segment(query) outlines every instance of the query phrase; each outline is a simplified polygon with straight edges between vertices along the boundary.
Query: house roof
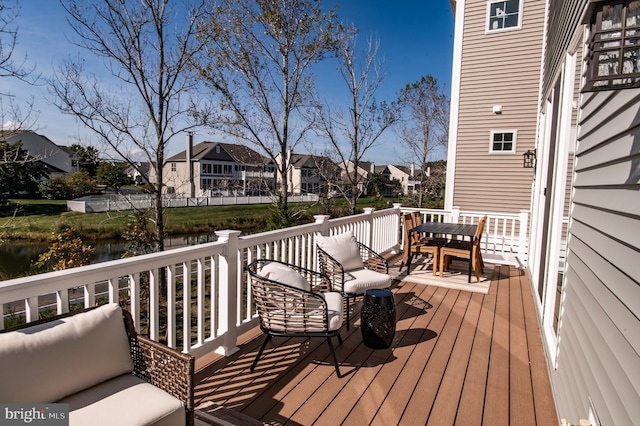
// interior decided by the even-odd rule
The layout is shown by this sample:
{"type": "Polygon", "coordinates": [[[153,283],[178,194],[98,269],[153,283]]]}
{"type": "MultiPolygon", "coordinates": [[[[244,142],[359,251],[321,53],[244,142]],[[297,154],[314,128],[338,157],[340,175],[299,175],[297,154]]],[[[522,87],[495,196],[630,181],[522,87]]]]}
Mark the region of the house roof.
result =
{"type": "Polygon", "coordinates": [[[69,147],[68,146],[58,145],[58,147],[72,156],[79,157],[77,153],[69,147]]]}
{"type": "Polygon", "coordinates": [[[405,166],[399,165],[392,165],[392,166],[405,173],[408,175],[412,174],[410,168],[405,166]]]}
{"type": "Polygon", "coordinates": [[[323,156],[317,156],[309,154],[298,154],[292,153],[290,161],[291,161],[291,166],[295,168],[301,168],[305,167],[310,168],[316,168],[324,166],[328,164],[335,166],[335,164],[330,158],[323,156]]]}
{"type": "MultiPolygon", "coordinates": [[[[198,144],[193,147],[192,160],[197,161],[208,160],[227,161],[253,165],[260,164],[266,164],[268,159],[252,149],[244,145],[216,142],[206,141],[198,144]],[[217,145],[221,148],[220,152],[216,152],[217,145]]],[[[167,159],[167,161],[173,162],[182,161],[186,161],[186,150],[167,159]]]]}

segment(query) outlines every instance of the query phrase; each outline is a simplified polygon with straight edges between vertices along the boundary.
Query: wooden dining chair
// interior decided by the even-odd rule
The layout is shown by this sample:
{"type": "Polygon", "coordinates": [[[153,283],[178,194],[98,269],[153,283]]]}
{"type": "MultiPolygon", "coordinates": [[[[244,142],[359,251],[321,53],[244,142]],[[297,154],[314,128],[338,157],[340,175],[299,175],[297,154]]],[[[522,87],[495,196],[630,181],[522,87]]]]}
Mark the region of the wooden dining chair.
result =
{"type": "Polygon", "coordinates": [[[484,272],[484,266],[481,253],[481,238],[486,224],[487,216],[485,215],[478,223],[477,229],[473,241],[473,246],[471,251],[469,247],[470,242],[454,241],[443,245],[440,249],[440,276],[442,277],[445,270],[448,269],[450,262],[453,257],[460,258],[469,259],[470,251],[472,256],[471,262],[474,273],[478,282],[480,281],[480,274],[484,272]]]}
{"type": "Polygon", "coordinates": [[[399,271],[407,264],[409,256],[416,254],[432,254],[433,266],[433,276],[437,275],[437,268],[439,256],[439,248],[444,244],[443,240],[420,236],[417,232],[409,235],[409,230],[423,223],[419,212],[415,212],[413,213],[406,213],[402,216],[404,239],[404,251],[402,260],[400,266],[399,271]],[[409,238],[411,235],[411,240],[409,245],[409,238]]]}

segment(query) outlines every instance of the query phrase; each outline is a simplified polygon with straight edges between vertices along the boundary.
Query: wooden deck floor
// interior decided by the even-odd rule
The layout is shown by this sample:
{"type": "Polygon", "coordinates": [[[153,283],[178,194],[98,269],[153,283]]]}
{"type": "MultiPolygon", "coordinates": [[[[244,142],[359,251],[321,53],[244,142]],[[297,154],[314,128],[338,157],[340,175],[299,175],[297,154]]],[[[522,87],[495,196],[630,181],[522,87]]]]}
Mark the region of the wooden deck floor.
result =
{"type": "Polygon", "coordinates": [[[393,287],[397,309],[397,329],[392,348],[385,350],[372,350],[363,345],[359,327],[359,313],[353,316],[351,330],[342,330],[343,344],[335,348],[344,378],[338,378],[330,361],[326,341],[322,339],[274,339],[275,346],[268,346],[253,374],[249,368],[262,341],[262,333],[257,329],[245,336],[239,352],[228,358],[216,360],[197,371],[196,406],[211,404],[222,405],[269,424],[306,425],[482,425],[557,425],[558,421],[552,396],[529,282],[521,270],[507,266],[493,268],[488,295],[396,280],[393,287]]]}

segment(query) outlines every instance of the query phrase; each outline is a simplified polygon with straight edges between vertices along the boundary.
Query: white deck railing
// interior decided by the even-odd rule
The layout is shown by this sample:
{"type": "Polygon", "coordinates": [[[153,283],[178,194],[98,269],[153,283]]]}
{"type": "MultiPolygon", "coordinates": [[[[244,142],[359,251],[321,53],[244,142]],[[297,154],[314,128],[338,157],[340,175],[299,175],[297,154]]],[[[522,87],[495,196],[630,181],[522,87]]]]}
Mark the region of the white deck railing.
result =
{"type": "Polygon", "coordinates": [[[527,247],[528,211],[523,210],[518,214],[505,214],[499,213],[463,211],[455,207],[451,210],[407,208],[400,208],[403,213],[407,212],[420,211],[424,222],[429,221],[468,224],[476,224],[483,216],[487,214],[487,221],[481,241],[481,248],[484,260],[493,263],[521,266],[526,265],[527,257],[527,247]]]}
{"type": "MultiPolygon", "coordinates": [[[[255,258],[277,259],[316,270],[315,239],[316,234],[331,235],[352,230],[360,241],[382,254],[400,252],[401,244],[400,212],[413,210],[395,204],[393,208],[377,211],[367,208],[363,214],[334,219],[321,215],[311,224],[245,236],[234,230],[217,231],[218,241],[145,255],[0,282],[0,304],[7,319],[14,312],[23,312],[27,322],[37,320],[44,307],[59,313],[69,312],[71,306],[89,307],[106,301],[122,303],[131,312],[137,328],[154,339],[199,357],[213,350],[228,355],[236,351],[238,335],[258,325],[244,268],[255,258]]],[[[517,215],[489,214],[485,252],[504,259],[518,253],[520,248],[525,246],[526,214],[517,215]]],[[[484,213],[420,209],[425,219],[468,223],[477,221],[484,213]]],[[[0,329],[4,328],[4,321],[0,321],[0,329]]]]}

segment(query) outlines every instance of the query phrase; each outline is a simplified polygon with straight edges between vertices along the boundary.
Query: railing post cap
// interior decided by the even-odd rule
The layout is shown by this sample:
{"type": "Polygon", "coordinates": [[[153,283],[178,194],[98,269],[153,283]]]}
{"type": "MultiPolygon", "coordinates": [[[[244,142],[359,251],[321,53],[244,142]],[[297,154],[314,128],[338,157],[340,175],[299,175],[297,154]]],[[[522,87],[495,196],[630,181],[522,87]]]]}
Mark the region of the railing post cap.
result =
{"type": "Polygon", "coordinates": [[[402,207],[402,204],[400,203],[393,203],[393,208],[398,209],[402,207]]]}
{"type": "Polygon", "coordinates": [[[316,221],[316,223],[323,223],[330,219],[330,215],[315,215],[313,216],[316,221]]]}
{"type": "Polygon", "coordinates": [[[375,210],[375,208],[371,207],[365,207],[364,209],[364,213],[369,214],[373,213],[375,210]]]}
{"type": "Polygon", "coordinates": [[[238,237],[241,233],[243,231],[235,230],[218,230],[220,231],[215,231],[215,234],[219,237],[223,239],[227,239],[227,240],[233,237],[238,237]]]}

